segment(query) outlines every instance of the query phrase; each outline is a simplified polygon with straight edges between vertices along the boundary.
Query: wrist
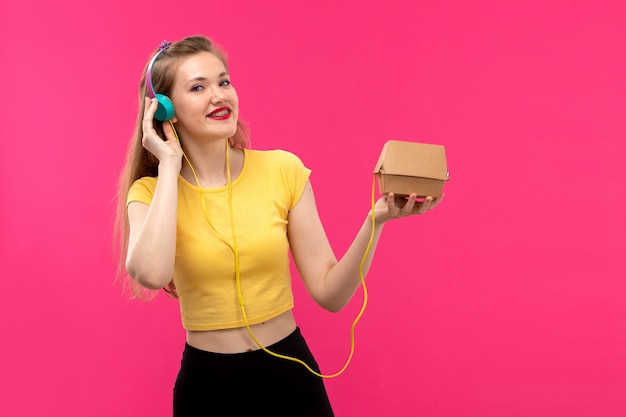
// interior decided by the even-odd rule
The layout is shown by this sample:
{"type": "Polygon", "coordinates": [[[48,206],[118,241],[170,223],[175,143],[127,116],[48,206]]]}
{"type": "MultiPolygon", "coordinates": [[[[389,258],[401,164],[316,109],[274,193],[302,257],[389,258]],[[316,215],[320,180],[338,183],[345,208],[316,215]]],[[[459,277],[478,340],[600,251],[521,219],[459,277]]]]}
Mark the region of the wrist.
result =
{"type": "MultiPolygon", "coordinates": [[[[382,228],[387,221],[389,220],[387,216],[379,210],[375,210],[374,213],[374,227],[377,228],[382,228]]],[[[366,221],[370,223],[371,225],[372,221],[372,210],[370,210],[367,217],[366,221]]]]}
{"type": "Polygon", "coordinates": [[[163,174],[167,175],[168,173],[175,174],[177,177],[180,172],[182,164],[181,158],[165,158],[160,160],[158,166],[158,171],[159,175],[163,175],[163,174]]]}

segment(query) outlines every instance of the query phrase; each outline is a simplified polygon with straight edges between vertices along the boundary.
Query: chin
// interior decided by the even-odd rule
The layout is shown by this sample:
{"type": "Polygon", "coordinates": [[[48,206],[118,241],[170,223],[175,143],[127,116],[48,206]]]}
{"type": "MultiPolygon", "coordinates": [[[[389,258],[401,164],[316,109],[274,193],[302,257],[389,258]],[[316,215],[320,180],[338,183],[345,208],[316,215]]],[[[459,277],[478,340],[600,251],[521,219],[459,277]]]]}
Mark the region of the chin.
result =
{"type": "Polygon", "coordinates": [[[235,135],[237,133],[238,129],[238,124],[239,123],[235,122],[233,127],[232,127],[227,135],[227,137],[231,137],[235,135]]]}
{"type": "Polygon", "coordinates": [[[237,133],[238,127],[236,123],[234,126],[222,126],[219,128],[212,128],[199,135],[205,136],[209,136],[215,138],[229,138],[233,136],[237,133]]]}

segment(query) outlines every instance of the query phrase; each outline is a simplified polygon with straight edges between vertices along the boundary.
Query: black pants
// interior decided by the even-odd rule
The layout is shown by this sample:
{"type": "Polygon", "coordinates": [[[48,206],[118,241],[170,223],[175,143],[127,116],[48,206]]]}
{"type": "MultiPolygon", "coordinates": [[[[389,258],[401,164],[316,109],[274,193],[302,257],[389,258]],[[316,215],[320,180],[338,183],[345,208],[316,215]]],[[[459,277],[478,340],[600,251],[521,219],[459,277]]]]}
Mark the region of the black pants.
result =
{"type": "MultiPolygon", "coordinates": [[[[218,354],[197,349],[186,344],[179,372],[174,389],[174,417],[226,416],[231,417],[260,415],[265,416],[334,417],[322,379],[312,374],[300,364],[271,356],[262,350],[233,354],[218,354]]],[[[319,373],[319,368],[298,328],[297,328],[291,335],[269,347],[271,351],[301,359],[319,373]]]]}

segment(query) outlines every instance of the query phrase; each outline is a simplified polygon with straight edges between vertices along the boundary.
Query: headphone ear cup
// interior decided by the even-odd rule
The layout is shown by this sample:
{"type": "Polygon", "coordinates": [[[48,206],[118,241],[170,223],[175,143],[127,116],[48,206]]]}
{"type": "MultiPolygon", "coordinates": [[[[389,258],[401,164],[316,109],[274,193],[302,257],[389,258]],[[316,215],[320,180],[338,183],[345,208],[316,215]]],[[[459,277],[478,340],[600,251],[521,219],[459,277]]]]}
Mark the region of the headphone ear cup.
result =
{"type": "Polygon", "coordinates": [[[171,101],[167,96],[160,94],[156,94],[155,97],[157,101],[158,105],[157,109],[155,113],[154,118],[160,121],[167,121],[171,120],[174,116],[174,109],[173,105],[171,101]]]}

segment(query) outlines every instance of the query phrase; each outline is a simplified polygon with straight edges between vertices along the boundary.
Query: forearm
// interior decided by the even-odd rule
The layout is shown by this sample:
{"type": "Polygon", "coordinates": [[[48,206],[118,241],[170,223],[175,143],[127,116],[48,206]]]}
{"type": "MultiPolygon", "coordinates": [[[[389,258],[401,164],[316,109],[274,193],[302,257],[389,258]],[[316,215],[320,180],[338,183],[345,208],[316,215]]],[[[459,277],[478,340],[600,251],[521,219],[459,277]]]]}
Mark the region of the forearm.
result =
{"type": "Polygon", "coordinates": [[[159,174],[153,198],[144,219],[131,219],[131,234],[126,262],[126,267],[129,274],[139,282],[142,286],[153,289],[158,289],[167,285],[171,280],[173,276],[176,245],[176,228],[178,197],[178,176],[180,169],[174,164],[160,163],[159,168],[159,174]]]}
{"type": "Polygon", "coordinates": [[[367,275],[383,228],[384,223],[378,220],[374,226],[374,232],[372,237],[372,221],[370,213],[363,223],[351,245],[344,255],[328,272],[324,278],[326,295],[324,302],[324,308],[334,312],[341,310],[350,300],[358,288],[361,284],[361,263],[362,267],[363,278],[367,275]],[[368,246],[371,237],[372,241],[368,251],[368,246]]]}

